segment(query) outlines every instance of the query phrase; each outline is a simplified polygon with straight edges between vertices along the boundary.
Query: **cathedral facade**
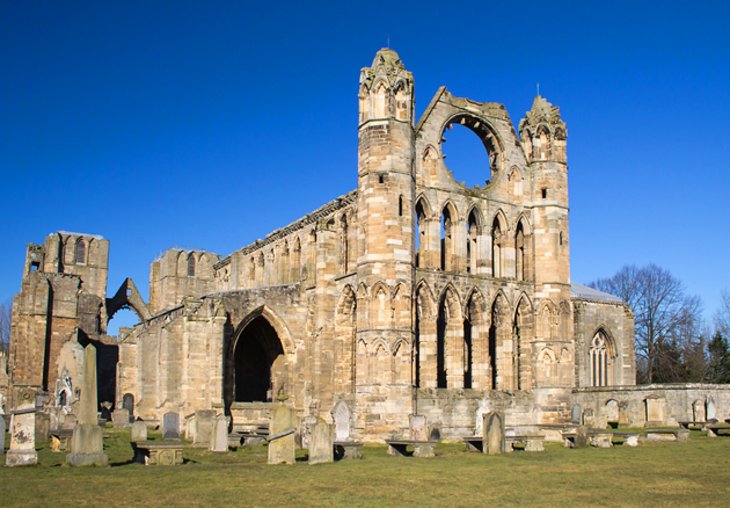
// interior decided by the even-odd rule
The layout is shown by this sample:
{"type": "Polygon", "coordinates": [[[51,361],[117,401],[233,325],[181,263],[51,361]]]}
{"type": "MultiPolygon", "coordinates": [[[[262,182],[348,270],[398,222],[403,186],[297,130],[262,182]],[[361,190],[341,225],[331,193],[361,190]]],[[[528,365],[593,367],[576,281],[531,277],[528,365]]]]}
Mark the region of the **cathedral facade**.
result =
{"type": "MultiPolygon", "coordinates": [[[[273,401],[285,401],[301,415],[344,421],[355,439],[376,440],[407,432],[412,415],[424,415],[430,428],[445,438],[473,434],[480,411],[503,409],[507,425],[557,425],[575,420],[575,406],[595,404],[595,418],[601,419],[609,391],[626,394],[626,408],[635,384],[633,317],[629,308],[617,298],[571,282],[566,127],[557,108],[538,95],[516,130],[503,105],[455,97],[440,87],[419,120],[414,117],[414,78],[393,50],[383,48],[360,74],[357,189],[330,202],[305,217],[224,257],[209,252],[169,250],[151,264],[148,303],[129,278],[111,298],[106,295],[109,242],[98,236],[59,232],[28,248],[22,288],[14,301],[10,364],[10,391],[28,385],[48,394],[50,404],[69,405],[78,396],[81,350],[87,343],[104,351],[109,361],[100,360],[100,395],[148,421],[160,421],[164,413],[177,412],[183,420],[204,409],[230,414],[234,427],[265,423],[273,401]],[[471,130],[480,138],[489,157],[484,186],[469,188],[454,179],[442,151],[445,134],[456,123],[471,130]],[[117,310],[127,307],[138,313],[139,324],[120,330],[118,338],[106,336],[106,325],[117,310]]],[[[625,412],[624,423],[635,423],[644,407],[625,412]]]]}

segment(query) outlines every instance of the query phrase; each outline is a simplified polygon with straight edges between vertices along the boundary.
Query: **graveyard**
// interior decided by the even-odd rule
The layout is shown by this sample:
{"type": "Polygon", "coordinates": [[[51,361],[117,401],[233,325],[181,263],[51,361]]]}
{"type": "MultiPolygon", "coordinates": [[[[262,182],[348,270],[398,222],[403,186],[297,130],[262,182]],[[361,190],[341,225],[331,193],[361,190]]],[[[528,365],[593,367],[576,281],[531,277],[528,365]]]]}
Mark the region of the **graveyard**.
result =
{"type": "MultiPolygon", "coordinates": [[[[148,506],[232,504],[252,506],[275,506],[295,504],[305,506],[442,505],[446,499],[454,506],[471,506],[484,503],[597,505],[720,505],[730,493],[726,470],[730,465],[730,439],[712,438],[699,430],[692,430],[687,442],[641,442],[638,447],[616,446],[606,449],[591,447],[567,449],[558,443],[546,443],[543,453],[516,452],[495,456],[466,452],[463,443],[440,443],[435,446],[435,458],[389,457],[385,445],[372,444],[363,446],[362,460],[342,460],[327,464],[307,465],[307,449],[297,448],[295,465],[268,466],[267,446],[245,447],[223,453],[192,447],[192,443],[182,439],[183,464],[176,466],[147,466],[133,462],[134,453],[130,443],[130,430],[107,427],[104,431],[104,450],[110,464],[105,467],[78,468],[66,464],[65,453],[51,451],[47,443],[38,443],[38,464],[29,467],[0,468],[0,484],[3,506],[67,506],[144,504],[148,506]]],[[[149,430],[149,441],[163,441],[161,431],[149,430]]]]}

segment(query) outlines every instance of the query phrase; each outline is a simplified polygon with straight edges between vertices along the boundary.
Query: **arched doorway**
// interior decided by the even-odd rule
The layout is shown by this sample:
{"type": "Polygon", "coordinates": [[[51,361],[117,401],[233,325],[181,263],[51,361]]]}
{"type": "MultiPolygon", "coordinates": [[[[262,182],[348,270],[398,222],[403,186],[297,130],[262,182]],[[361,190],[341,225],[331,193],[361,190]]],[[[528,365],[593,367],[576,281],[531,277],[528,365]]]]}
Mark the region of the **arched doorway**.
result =
{"type": "Polygon", "coordinates": [[[234,383],[233,392],[235,402],[263,402],[273,400],[276,396],[276,392],[283,385],[286,373],[283,347],[276,330],[263,315],[259,315],[249,322],[241,331],[236,342],[233,358],[234,383]]]}

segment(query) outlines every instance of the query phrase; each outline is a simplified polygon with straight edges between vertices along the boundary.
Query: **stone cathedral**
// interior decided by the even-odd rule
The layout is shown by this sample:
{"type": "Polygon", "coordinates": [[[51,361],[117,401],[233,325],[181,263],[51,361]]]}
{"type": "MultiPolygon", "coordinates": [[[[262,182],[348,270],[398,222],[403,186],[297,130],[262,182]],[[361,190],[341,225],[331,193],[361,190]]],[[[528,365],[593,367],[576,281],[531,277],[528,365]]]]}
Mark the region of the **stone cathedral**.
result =
{"type": "Polygon", "coordinates": [[[171,249],[151,263],[149,301],[145,302],[130,278],[111,296],[107,296],[108,241],[98,236],[61,232],[49,236],[43,245],[29,244],[21,292],[14,298],[8,392],[30,385],[46,395],[49,406],[71,406],[79,396],[81,349],[88,343],[100,351],[99,398],[125,407],[146,421],[158,422],[166,412],[177,412],[183,422],[198,411],[213,410],[230,415],[233,427],[266,423],[273,401],[286,401],[300,417],[319,416],[349,428],[353,437],[370,442],[407,432],[411,415],[425,415],[429,427],[445,438],[473,434],[479,412],[503,409],[508,425],[547,426],[574,421],[577,406],[596,422],[619,421],[625,425],[684,418],[693,398],[701,397],[706,409],[707,394],[635,386],[633,319],[630,309],[617,298],[571,282],[566,127],[557,108],[538,95],[516,130],[503,105],[455,97],[444,86],[438,90],[420,119],[414,118],[414,79],[395,51],[383,48],[360,74],[359,95],[357,189],[326,204],[301,219],[224,257],[208,252],[171,249]],[[455,180],[441,151],[445,133],[457,123],[479,136],[489,157],[485,186],[469,188],[455,180]],[[137,326],[121,329],[118,338],[106,336],[106,324],[120,308],[132,308],[140,318],[137,326]]]}

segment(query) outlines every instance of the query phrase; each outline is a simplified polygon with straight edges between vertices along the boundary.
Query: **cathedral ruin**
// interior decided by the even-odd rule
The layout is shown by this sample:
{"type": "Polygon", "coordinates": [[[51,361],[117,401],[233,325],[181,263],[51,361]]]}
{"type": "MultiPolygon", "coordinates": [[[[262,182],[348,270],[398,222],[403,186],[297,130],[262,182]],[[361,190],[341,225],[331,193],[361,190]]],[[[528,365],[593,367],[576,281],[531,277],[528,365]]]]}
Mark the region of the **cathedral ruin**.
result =
{"type": "Polygon", "coordinates": [[[303,418],[314,414],[334,422],[358,439],[371,442],[407,431],[411,415],[425,415],[429,428],[446,438],[473,434],[478,414],[495,409],[504,411],[507,425],[550,426],[586,418],[597,424],[644,425],[647,421],[676,422],[699,403],[706,412],[730,400],[730,392],[720,386],[636,387],[633,314],[620,299],[571,282],[568,199],[567,130],[558,109],[538,94],[516,131],[504,105],[454,97],[444,86],[437,91],[420,119],[414,118],[414,79],[394,50],[382,48],[360,75],[357,188],[270,235],[223,257],[209,252],[171,249],[152,262],[147,303],[129,278],[110,298],[107,292],[109,242],[100,236],[59,232],[28,248],[22,286],[13,303],[8,396],[28,385],[45,394],[48,406],[71,408],[78,395],[83,345],[92,344],[99,352],[99,398],[123,406],[146,421],[158,423],[167,412],[178,413],[183,422],[199,411],[214,410],[231,416],[233,427],[266,423],[273,400],[283,400],[303,418]],[[491,162],[484,186],[468,188],[454,179],[442,152],[443,134],[456,123],[471,130],[480,138],[491,162]],[[134,327],[121,329],[118,338],[105,335],[108,321],[120,308],[131,308],[140,319],[134,327]]]}

